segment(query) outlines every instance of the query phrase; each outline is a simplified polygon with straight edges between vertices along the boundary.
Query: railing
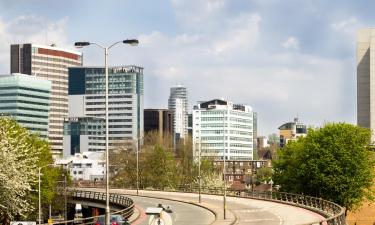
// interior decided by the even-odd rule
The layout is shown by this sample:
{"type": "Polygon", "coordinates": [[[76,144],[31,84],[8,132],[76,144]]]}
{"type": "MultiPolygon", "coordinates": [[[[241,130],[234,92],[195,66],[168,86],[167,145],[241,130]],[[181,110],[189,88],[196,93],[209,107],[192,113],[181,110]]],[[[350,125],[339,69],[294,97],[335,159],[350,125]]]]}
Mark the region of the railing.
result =
{"type": "MultiPolygon", "coordinates": [[[[243,191],[236,191],[227,189],[227,195],[233,197],[248,198],[269,201],[271,201],[294,206],[307,209],[308,210],[313,211],[325,217],[325,219],[309,224],[309,225],[313,224],[342,225],[346,225],[345,208],[344,208],[337,204],[323,199],[314,197],[296,194],[281,192],[275,192],[267,191],[269,192],[251,191],[247,190],[243,191]]],[[[164,189],[163,191],[185,192],[196,193],[198,192],[198,186],[181,186],[176,189],[164,189]]],[[[201,192],[202,194],[221,195],[223,194],[223,188],[212,188],[202,187],[201,192]]],[[[151,190],[158,190],[156,189],[148,189],[151,190]]]]}
{"type": "MultiPolygon", "coordinates": [[[[125,196],[121,194],[114,194],[110,193],[109,199],[110,205],[114,205],[118,207],[123,209],[115,212],[111,212],[111,215],[118,214],[122,215],[126,220],[133,214],[134,210],[134,203],[132,199],[125,196]]],[[[81,190],[70,190],[70,195],[73,199],[76,198],[82,200],[86,200],[96,202],[103,202],[105,205],[106,199],[106,193],[102,192],[87,191],[81,190]]],[[[63,221],[52,223],[53,224],[92,224],[96,222],[96,219],[103,215],[73,220],[63,221]]]]}

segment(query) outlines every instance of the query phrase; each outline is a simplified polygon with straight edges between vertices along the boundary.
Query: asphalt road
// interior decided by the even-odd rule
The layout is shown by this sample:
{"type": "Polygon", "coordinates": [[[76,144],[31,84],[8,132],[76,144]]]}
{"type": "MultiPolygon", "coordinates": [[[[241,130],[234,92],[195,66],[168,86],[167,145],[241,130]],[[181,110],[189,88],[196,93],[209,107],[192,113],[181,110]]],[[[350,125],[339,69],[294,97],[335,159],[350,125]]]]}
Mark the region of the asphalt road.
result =
{"type": "Polygon", "coordinates": [[[156,207],[160,203],[164,205],[170,205],[174,211],[170,214],[172,218],[173,225],[208,225],[212,223],[215,219],[214,214],[210,211],[201,207],[195,205],[178,202],[174,201],[164,200],[146,197],[131,196],[135,203],[136,207],[140,213],[140,218],[131,225],[148,225],[148,217],[144,213],[147,207],[156,207]]]}
{"type": "Polygon", "coordinates": [[[159,203],[173,206],[174,212],[172,213],[173,225],[201,225],[205,224],[222,225],[230,225],[234,224],[241,225],[287,225],[316,224],[324,218],[320,215],[311,211],[301,208],[274,202],[233,197],[227,197],[227,205],[226,210],[227,218],[223,220],[223,197],[214,195],[202,195],[202,205],[214,211],[217,215],[216,220],[213,214],[206,209],[195,205],[173,201],[156,199],[151,197],[170,199],[175,199],[181,201],[198,203],[198,199],[197,194],[193,193],[162,192],[160,191],[140,191],[140,196],[148,196],[142,197],[135,196],[135,190],[128,190],[112,189],[111,192],[126,194],[135,201],[136,205],[141,212],[141,217],[134,222],[133,225],[143,224],[148,224],[148,219],[144,212],[145,208],[150,207],[154,207],[159,203]]]}

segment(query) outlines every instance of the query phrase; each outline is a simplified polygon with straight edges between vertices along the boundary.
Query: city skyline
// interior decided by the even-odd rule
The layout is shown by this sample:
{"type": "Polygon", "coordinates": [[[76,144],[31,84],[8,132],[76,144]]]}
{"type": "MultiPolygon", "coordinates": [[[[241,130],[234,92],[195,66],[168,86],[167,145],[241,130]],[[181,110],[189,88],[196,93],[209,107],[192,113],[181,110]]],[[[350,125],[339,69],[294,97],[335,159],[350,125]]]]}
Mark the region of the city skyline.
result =
{"type": "MultiPolygon", "coordinates": [[[[10,44],[31,42],[39,44],[54,44],[72,49],[74,41],[94,41],[100,43],[105,43],[128,38],[139,38],[140,46],[134,49],[122,47],[114,49],[109,56],[110,66],[119,66],[125,63],[145,67],[145,108],[167,108],[169,88],[177,84],[184,84],[189,91],[189,106],[196,102],[222,97],[240,103],[250,105],[258,112],[258,135],[277,133],[277,127],[298,115],[305,124],[319,126],[326,122],[341,121],[356,123],[356,29],[364,27],[369,27],[375,16],[370,14],[375,3],[365,1],[358,1],[354,3],[347,1],[257,1],[259,0],[233,2],[225,0],[209,1],[182,1],[178,0],[164,1],[154,1],[153,5],[145,1],[103,2],[81,1],[77,3],[73,1],[66,1],[58,3],[39,0],[32,3],[21,1],[1,1],[0,8],[4,12],[0,20],[0,74],[9,74],[9,54],[10,44]]],[[[84,66],[102,66],[104,61],[102,53],[93,47],[82,50],[84,58],[84,66]]]]}

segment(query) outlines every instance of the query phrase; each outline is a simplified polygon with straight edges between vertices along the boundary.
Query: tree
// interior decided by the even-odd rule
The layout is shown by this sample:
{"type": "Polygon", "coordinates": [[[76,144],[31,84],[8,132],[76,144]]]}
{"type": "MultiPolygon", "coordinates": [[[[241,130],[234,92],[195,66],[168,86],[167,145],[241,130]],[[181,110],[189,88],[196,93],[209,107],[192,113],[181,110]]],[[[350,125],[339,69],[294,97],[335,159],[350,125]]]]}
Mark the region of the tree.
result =
{"type": "Polygon", "coordinates": [[[26,129],[22,127],[14,120],[4,117],[0,117],[0,197],[1,201],[0,208],[0,222],[6,224],[13,219],[36,219],[36,215],[38,200],[38,171],[38,167],[44,167],[43,172],[41,190],[42,201],[45,203],[50,203],[54,196],[53,190],[56,183],[58,172],[54,169],[50,169],[46,166],[53,162],[48,143],[44,140],[40,139],[36,134],[30,134],[26,129]]]}
{"type": "Polygon", "coordinates": [[[333,201],[347,208],[347,210],[353,209],[360,205],[361,201],[365,199],[372,199],[374,194],[371,188],[374,177],[374,172],[375,160],[372,152],[368,151],[368,147],[370,143],[371,132],[367,129],[344,123],[331,124],[326,125],[319,129],[310,129],[306,137],[302,137],[295,141],[289,142],[283,149],[279,150],[279,159],[273,163],[274,169],[273,181],[281,186],[281,190],[284,191],[314,196],[333,201]]]}
{"type": "Polygon", "coordinates": [[[268,182],[266,183],[270,182],[270,181],[272,177],[272,169],[268,167],[262,167],[258,169],[257,172],[256,176],[258,184],[259,183],[263,183],[268,182]]]}
{"type": "MultiPolygon", "coordinates": [[[[186,138],[185,142],[180,142],[176,147],[176,152],[172,147],[172,136],[166,136],[162,137],[156,132],[148,132],[144,138],[144,144],[139,154],[139,185],[140,189],[149,187],[156,188],[177,188],[181,186],[188,187],[198,185],[198,164],[193,162],[192,146],[190,138],[186,138]]],[[[127,146],[126,150],[120,146],[126,146],[120,144],[118,148],[110,153],[110,158],[111,170],[114,175],[112,180],[114,184],[123,187],[136,188],[136,157],[135,146],[131,147],[127,146]]],[[[202,158],[201,168],[202,182],[202,186],[212,187],[220,177],[212,164],[209,160],[202,158]]]]}
{"type": "Polygon", "coordinates": [[[145,174],[144,178],[146,179],[145,184],[150,184],[146,186],[151,186],[155,188],[162,189],[168,187],[172,188],[176,187],[177,174],[174,172],[177,170],[173,154],[168,150],[159,145],[155,145],[152,151],[148,151],[145,158],[145,162],[147,162],[145,170],[145,174]]]}

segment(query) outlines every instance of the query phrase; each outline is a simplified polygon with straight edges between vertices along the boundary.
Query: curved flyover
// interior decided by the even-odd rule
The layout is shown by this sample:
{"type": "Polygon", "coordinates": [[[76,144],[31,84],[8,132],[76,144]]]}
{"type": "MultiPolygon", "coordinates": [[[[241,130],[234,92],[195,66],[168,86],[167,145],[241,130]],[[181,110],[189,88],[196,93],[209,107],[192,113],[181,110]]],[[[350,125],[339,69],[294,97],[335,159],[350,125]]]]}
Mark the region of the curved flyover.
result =
{"type": "MultiPolygon", "coordinates": [[[[273,192],[254,192],[228,193],[227,201],[226,220],[223,220],[223,205],[220,190],[209,190],[210,194],[202,195],[202,203],[198,203],[198,195],[194,193],[164,192],[158,191],[140,191],[138,195],[148,197],[173,200],[201,206],[209,209],[216,214],[216,219],[213,224],[247,224],[268,224],[272,225],[287,224],[346,224],[344,212],[344,209],[337,204],[317,198],[287,193],[273,192]]],[[[112,189],[111,192],[117,194],[136,195],[135,190],[112,189]]],[[[96,189],[100,193],[103,189],[96,189]]],[[[194,218],[193,213],[190,217],[194,218]]]]}
{"type": "MultiPolygon", "coordinates": [[[[69,193],[70,198],[69,201],[71,203],[79,203],[83,205],[100,208],[105,208],[106,202],[106,194],[100,191],[80,190],[70,190],[69,193]]],[[[121,214],[124,218],[128,218],[133,215],[134,211],[134,201],[130,198],[122,194],[114,193],[110,193],[109,198],[110,207],[111,211],[111,214],[121,214]]],[[[78,220],[80,221],[74,220],[62,221],[49,224],[49,225],[56,224],[65,224],[69,223],[80,224],[88,224],[92,223],[97,216],[86,218],[78,220]]]]}

